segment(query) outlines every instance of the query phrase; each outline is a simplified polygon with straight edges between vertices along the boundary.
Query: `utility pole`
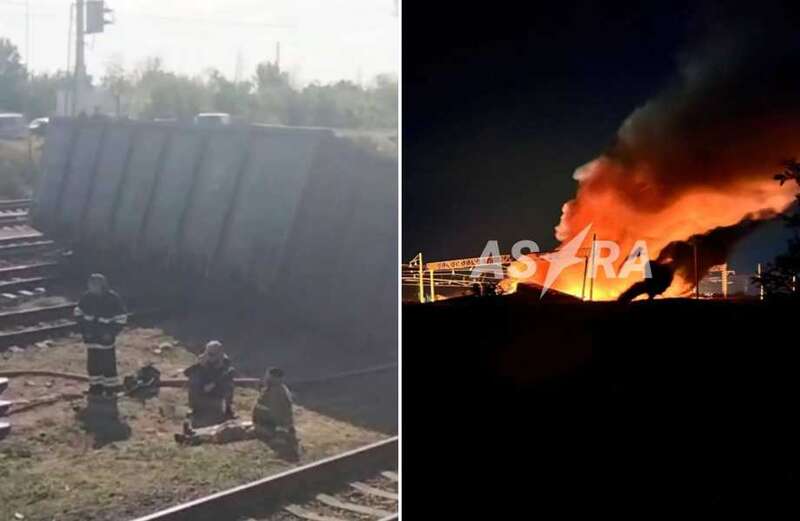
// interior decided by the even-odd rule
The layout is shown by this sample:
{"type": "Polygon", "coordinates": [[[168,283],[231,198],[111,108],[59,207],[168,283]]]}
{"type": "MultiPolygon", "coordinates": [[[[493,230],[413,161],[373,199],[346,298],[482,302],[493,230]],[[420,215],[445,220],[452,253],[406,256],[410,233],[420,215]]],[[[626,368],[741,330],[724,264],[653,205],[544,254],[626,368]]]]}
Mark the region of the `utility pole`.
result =
{"type": "Polygon", "coordinates": [[[697,240],[692,241],[693,247],[693,260],[694,270],[695,292],[695,299],[699,299],[700,295],[699,281],[698,257],[697,240]]]}
{"type": "Polygon", "coordinates": [[[26,67],[29,72],[31,71],[31,44],[30,31],[31,27],[30,18],[30,0],[26,0],[25,8],[26,10],[25,46],[25,59],[26,67]]]}
{"type": "Polygon", "coordinates": [[[586,280],[588,268],[589,257],[588,256],[584,258],[584,263],[583,280],[582,287],[581,300],[585,301],[586,280]]]}
{"type": "Polygon", "coordinates": [[[596,251],[595,253],[596,237],[596,233],[592,235],[591,254],[591,264],[589,276],[590,280],[589,300],[593,302],[593,296],[594,280],[596,273],[595,259],[596,251]]]}
{"type": "Polygon", "coordinates": [[[421,251],[418,255],[418,260],[419,264],[418,268],[419,286],[418,291],[419,289],[419,300],[421,304],[425,302],[424,280],[424,276],[423,257],[421,251]]]}
{"type": "Polygon", "coordinates": [[[73,99],[72,115],[76,116],[81,108],[86,75],[85,62],[84,34],[85,32],[85,18],[84,0],[76,0],[76,39],[75,84],[73,99]]]}
{"type": "Polygon", "coordinates": [[[726,299],[728,298],[728,266],[727,262],[722,265],[721,280],[723,298],[726,299]]]}
{"type": "Polygon", "coordinates": [[[277,71],[280,72],[280,41],[276,42],[276,52],[275,63],[277,71]]]}

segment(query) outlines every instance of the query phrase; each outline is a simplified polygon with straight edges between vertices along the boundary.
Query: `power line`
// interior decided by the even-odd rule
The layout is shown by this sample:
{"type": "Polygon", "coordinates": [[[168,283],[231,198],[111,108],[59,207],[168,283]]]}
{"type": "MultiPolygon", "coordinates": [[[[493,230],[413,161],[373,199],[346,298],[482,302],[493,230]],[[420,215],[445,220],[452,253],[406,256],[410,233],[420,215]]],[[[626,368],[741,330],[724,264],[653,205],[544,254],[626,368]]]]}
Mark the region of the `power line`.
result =
{"type": "MultiPolygon", "coordinates": [[[[247,26],[263,28],[288,29],[296,28],[296,24],[280,24],[247,20],[229,20],[217,18],[188,17],[176,16],[168,16],[139,11],[122,9],[115,9],[115,11],[120,14],[130,18],[147,18],[178,23],[186,23],[203,24],[225,26],[247,26]]],[[[14,0],[0,0],[0,5],[5,5],[17,7],[27,7],[26,1],[14,0]]],[[[40,16],[56,16],[62,11],[53,9],[45,11],[31,11],[31,15],[40,16]]]]}
{"type": "Polygon", "coordinates": [[[229,25],[248,26],[264,28],[269,28],[288,29],[297,27],[293,24],[278,24],[263,22],[259,22],[240,20],[228,20],[216,18],[184,17],[159,15],[145,12],[116,9],[121,15],[135,17],[143,17],[178,23],[194,23],[214,25],[229,25]]]}

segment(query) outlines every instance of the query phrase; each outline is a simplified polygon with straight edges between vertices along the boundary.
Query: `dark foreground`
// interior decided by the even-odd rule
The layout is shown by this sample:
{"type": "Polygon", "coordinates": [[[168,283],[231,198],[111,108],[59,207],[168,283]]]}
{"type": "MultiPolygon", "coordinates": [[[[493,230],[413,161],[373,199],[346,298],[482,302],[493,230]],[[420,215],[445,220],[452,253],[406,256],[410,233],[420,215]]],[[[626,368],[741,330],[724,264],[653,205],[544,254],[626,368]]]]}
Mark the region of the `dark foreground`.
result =
{"type": "Polygon", "coordinates": [[[667,300],[619,305],[615,303],[542,303],[535,297],[516,295],[406,306],[403,310],[403,349],[404,451],[404,513],[424,512],[430,518],[438,507],[417,500],[443,479],[465,500],[441,506],[454,516],[461,507],[471,517],[492,519],[527,518],[546,511],[577,512],[697,513],[797,509],[799,440],[796,425],[798,390],[798,304],[778,304],[667,300]]]}

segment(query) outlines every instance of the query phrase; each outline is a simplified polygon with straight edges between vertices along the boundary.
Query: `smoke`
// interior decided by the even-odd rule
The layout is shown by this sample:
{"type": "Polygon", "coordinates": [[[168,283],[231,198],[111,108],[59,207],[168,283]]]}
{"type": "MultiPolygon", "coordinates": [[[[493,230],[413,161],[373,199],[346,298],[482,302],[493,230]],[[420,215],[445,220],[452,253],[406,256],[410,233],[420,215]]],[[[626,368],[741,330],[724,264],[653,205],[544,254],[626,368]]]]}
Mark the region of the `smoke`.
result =
{"type": "Polygon", "coordinates": [[[767,211],[745,217],[741,222],[731,226],[716,228],[704,234],[690,237],[684,241],[675,241],[664,247],[655,262],[670,266],[674,273],[685,280],[694,281],[694,270],[696,265],[698,278],[702,278],[712,267],[726,262],[732,251],[739,242],[768,221],[776,217],[776,213],[767,211]]]}
{"type": "Polygon", "coordinates": [[[793,186],[780,187],[771,178],[786,160],[800,157],[800,42],[794,20],[778,9],[754,21],[743,17],[716,23],[704,39],[681,57],[680,74],[662,93],[632,113],[618,131],[615,140],[601,156],[577,170],[574,177],[579,182],[576,198],[566,203],[555,236],[564,242],[591,222],[599,238],[613,239],[628,245],[641,238],[648,241],[651,257],[666,252],[679,258],[676,276],[687,281],[681,241],[701,235],[709,248],[707,262],[721,263],[731,244],[756,227],[752,223],[775,215],[793,202],[793,186]]]}

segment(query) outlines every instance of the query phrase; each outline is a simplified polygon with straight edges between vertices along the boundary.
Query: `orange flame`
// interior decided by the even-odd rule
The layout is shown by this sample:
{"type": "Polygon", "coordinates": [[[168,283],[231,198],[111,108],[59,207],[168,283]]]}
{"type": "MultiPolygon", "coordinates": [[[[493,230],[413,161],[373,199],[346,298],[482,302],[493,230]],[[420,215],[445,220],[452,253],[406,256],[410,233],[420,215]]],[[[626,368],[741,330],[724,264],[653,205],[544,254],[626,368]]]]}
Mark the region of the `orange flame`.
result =
{"type": "MultiPolygon", "coordinates": [[[[590,256],[592,234],[596,234],[598,240],[615,240],[620,247],[620,256],[612,263],[617,274],[637,240],[645,240],[649,259],[655,259],[664,247],[672,241],[685,240],[692,235],[705,233],[717,227],[734,225],[750,213],[765,210],[784,211],[794,201],[794,188],[788,185],[780,188],[769,178],[769,168],[750,173],[737,172],[738,180],[730,183],[721,188],[693,188],[672,199],[671,203],[653,210],[645,206],[638,206],[630,202],[630,184],[622,191],[607,183],[608,179],[627,179],[626,183],[639,184],[642,196],[647,198],[650,188],[647,181],[651,176],[645,171],[627,168],[608,156],[603,156],[576,170],[575,177],[580,183],[576,198],[563,206],[561,220],[556,229],[556,237],[564,243],[591,223],[591,231],[584,240],[582,252],[586,258],[590,256]]],[[[553,284],[553,289],[579,297],[607,300],[616,298],[633,283],[642,279],[642,271],[634,271],[626,278],[608,277],[603,269],[598,269],[594,281],[587,271],[591,271],[591,260],[584,263],[575,264],[563,270],[553,284]]],[[[537,265],[536,273],[532,277],[513,281],[543,285],[550,263],[542,256],[530,255],[537,265]]],[[[677,276],[664,296],[678,296],[687,294],[694,286],[694,282],[677,276]]],[[[522,270],[526,267],[520,262],[513,265],[516,270],[522,270]]],[[[607,256],[609,252],[597,251],[596,256],[607,256]]]]}

